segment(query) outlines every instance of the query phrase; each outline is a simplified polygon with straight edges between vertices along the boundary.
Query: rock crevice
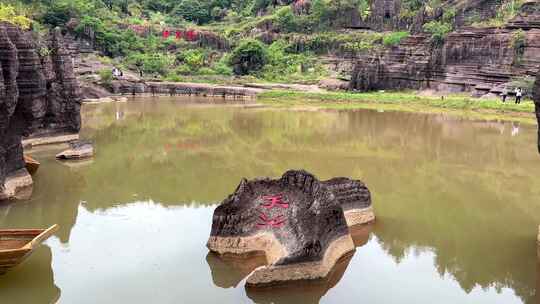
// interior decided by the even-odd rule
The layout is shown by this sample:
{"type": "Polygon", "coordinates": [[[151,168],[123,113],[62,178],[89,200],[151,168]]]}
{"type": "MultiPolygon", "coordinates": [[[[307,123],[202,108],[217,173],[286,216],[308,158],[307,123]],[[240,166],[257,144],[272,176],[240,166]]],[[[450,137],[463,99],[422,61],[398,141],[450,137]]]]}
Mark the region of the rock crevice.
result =
{"type": "Polygon", "coordinates": [[[540,154],[540,71],[539,69],[535,84],[534,93],[535,112],[538,124],[538,150],[540,154]]]}

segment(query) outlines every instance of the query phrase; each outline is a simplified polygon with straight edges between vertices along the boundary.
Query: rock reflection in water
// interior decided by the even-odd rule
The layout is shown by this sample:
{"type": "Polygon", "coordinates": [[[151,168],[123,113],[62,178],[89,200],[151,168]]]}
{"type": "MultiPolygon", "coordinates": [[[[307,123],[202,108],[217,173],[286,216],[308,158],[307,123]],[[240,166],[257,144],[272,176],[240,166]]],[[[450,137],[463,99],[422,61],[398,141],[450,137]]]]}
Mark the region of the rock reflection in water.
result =
{"type": "MultiPolygon", "coordinates": [[[[537,226],[540,222],[540,164],[534,147],[537,131],[534,125],[520,124],[519,136],[511,137],[512,123],[461,120],[446,116],[372,111],[325,111],[303,112],[218,106],[190,106],[165,100],[85,106],[83,137],[94,140],[99,151],[92,164],[85,167],[67,167],[53,159],[58,150],[34,152],[42,166],[36,176],[34,195],[31,201],[0,207],[0,228],[47,227],[57,222],[61,227],[56,238],[48,242],[54,252],[53,267],[56,283],[62,290],[62,303],[214,303],[217,297],[223,303],[250,303],[239,277],[244,273],[223,269],[221,277],[211,274],[207,264],[212,264],[204,246],[209,232],[213,205],[232,191],[242,177],[278,176],[288,168],[306,168],[323,178],[335,176],[351,176],[365,180],[373,193],[378,218],[368,243],[356,252],[341,281],[327,292],[321,303],[351,303],[351,295],[373,303],[432,303],[437,296],[445,297],[447,303],[536,303],[537,278],[535,244],[537,226]],[[119,250],[141,246],[141,240],[145,241],[135,260],[148,266],[145,270],[117,251],[111,251],[111,246],[121,245],[119,250]],[[108,262],[105,267],[88,269],[89,251],[96,267],[108,262]],[[115,209],[132,216],[128,221],[115,215],[115,209]],[[167,235],[166,241],[157,240],[155,235],[167,235]],[[151,266],[154,261],[161,261],[159,270],[151,266]],[[162,207],[136,203],[151,201],[162,207]],[[106,297],[116,291],[116,302],[106,297]],[[123,112],[123,119],[116,120],[117,111],[123,112]]],[[[23,280],[9,287],[14,298],[25,292],[23,280]]],[[[4,288],[0,287],[0,302],[12,303],[4,288]]]]}
{"type": "Polygon", "coordinates": [[[335,265],[328,277],[324,280],[292,282],[290,284],[259,288],[246,288],[247,296],[257,304],[296,304],[300,303],[305,304],[315,304],[319,303],[322,297],[326,295],[328,291],[338,284],[345,272],[352,258],[353,252],[342,257],[335,265]]]}
{"type": "Polygon", "coordinates": [[[41,246],[33,253],[31,257],[21,264],[16,267],[6,274],[0,277],[0,303],[13,304],[56,304],[61,294],[61,290],[55,285],[53,272],[51,267],[52,255],[51,249],[47,246],[41,246]]]}
{"type": "Polygon", "coordinates": [[[206,258],[206,260],[211,270],[213,282],[216,286],[223,288],[228,288],[237,287],[239,283],[247,277],[254,270],[259,267],[267,264],[266,257],[262,254],[256,254],[246,257],[220,256],[212,252],[209,252],[206,258]]]}
{"type": "MultiPolygon", "coordinates": [[[[328,276],[324,280],[290,282],[272,286],[259,288],[246,287],[247,296],[256,303],[261,304],[280,303],[284,304],[311,303],[318,303],[327,292],[339,283],[345,272],[355,252],[351,252],[340,259],[335,265],[328,276]]],[[[214,253],[209,252],[206,259],[211,271],[214,284],[219,287],[226,288],[237,287],[241,281],[245,279],[256,268],[267,264],[266,258],[262,255],[254,255],[241,257],[229,256],[220,256],[214,253]]],[[[354,244],[358,247],[365,245],[368,241],[374,224],[351,226],[350,231],[354,244]]]]}

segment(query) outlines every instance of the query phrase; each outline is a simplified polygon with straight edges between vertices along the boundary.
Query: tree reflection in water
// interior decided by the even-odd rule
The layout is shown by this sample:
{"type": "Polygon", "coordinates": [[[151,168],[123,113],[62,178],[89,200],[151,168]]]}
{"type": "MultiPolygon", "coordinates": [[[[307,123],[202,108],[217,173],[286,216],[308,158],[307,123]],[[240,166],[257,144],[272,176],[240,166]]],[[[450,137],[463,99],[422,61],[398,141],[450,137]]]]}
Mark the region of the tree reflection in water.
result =
{"type": "MultiPolygon", "coordinates": [[[[433,252],[439,276],[453,276],[464,291],[469,292],[476,287],[512,288],[525,303],[533,303],[537,283],[535,242],[537,225],[540,221],[540,179],[536,176],[540,169],[535,149],[536,131],[533,125],[520,124],[519,136],[511,136],[512,123],[470,121],[439,115],[367,111],[317,111],[305,112],[220,106],[187,106],[162,99],[159,103],[149,102],[85,106],[83,137],[96,141],[97,157],[87,167],[67,167],[53,159],[54,152],[37,153],[42,166],[36,177],[35,195],[31,202],[0,207],[0,227],[45,227],[58,222],[61,227],[58,237],[67,244],[81,203],[91,212],[139,201],[152,200],[164,206],[195,204],[206,207],[221,200],[232,191],[242,177],[275,176],[290,168],[304,168],[324,179],[336,176],[348,176],[364,180],[372,191],[378,220],[372,231],[382,248],[398,263],[415,251],[433,252]],[[124,113],[117,121],[118,112],[124,113]]],[[[217,261],[207,256],[217,286],[234,286],[245,271],[220,278],[217,261]]],[[[265,298],[249,292],[249,297],[264,302],[265,298]]],[[[318,294],[317,298],[328,292],[325,286],[318,294]]]]}

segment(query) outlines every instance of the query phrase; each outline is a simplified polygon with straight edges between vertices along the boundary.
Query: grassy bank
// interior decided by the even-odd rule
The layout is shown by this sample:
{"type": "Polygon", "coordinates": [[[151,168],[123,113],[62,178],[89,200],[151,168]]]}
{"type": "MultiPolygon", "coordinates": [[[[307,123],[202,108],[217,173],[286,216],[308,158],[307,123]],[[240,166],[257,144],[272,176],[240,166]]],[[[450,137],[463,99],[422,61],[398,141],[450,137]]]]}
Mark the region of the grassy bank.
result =
{"type": "Polygon", "coordinates": [[[355,93],[343,92],[310,93],[287,91],[267,91],[258,96],[259,102],[276,106],[293,107],[299,107],[310,106],[327,109],[366,109],[389,110],[426,113],[445,113],[474,119],[503,120],[512,120],[535,125],[534,104],[531,100],[526,100],[517,106],[512,99],[504,103],[499,99],[480,99],[458,94],[441,97],[437,96],[424,96],[414,91],[386,92],[355,93]]]}

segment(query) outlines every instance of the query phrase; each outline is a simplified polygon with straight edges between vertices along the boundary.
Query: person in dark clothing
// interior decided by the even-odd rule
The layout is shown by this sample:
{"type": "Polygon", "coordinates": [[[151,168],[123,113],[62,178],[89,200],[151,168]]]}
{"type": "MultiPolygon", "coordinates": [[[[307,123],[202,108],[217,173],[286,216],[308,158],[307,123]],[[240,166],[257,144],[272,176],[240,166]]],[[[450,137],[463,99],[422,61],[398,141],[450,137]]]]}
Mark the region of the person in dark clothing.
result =
{"type": "Polygon", "coordinates": [[[508,90],[505,88],[507,87],[503,88],[502,92],[501,93],[502,101],[503,103],[507,101],[506,100],[508,95],[508,90]]]}

